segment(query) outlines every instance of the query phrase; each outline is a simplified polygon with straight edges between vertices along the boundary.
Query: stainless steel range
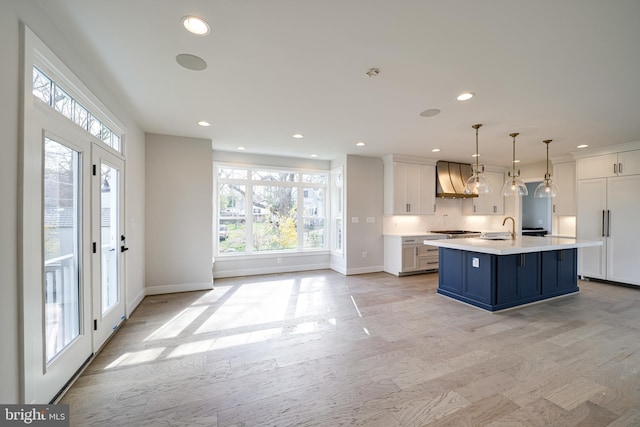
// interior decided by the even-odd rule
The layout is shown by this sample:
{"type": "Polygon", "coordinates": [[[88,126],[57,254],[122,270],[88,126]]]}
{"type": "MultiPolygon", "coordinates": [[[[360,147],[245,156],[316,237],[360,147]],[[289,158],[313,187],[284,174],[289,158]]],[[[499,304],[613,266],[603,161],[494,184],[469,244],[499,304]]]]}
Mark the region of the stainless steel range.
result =
{"type": "Polygon", "coordinates": [[[458,230],[432,230],[431,233],[442,234],[447,236],[446,238],[452,239],[453,238],[461,238],[476,237],[480,237],[482,233],[478,231],[458,230]]]}

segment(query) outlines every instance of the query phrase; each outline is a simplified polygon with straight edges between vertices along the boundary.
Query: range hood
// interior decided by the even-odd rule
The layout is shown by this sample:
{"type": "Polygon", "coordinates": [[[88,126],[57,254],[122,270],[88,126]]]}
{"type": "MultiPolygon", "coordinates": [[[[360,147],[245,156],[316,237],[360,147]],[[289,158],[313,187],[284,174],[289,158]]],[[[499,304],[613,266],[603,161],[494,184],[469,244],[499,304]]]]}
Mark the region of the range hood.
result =
{"type": "Polygon", "coordinates": [[[443,198],[468,198],[479,197],[475,194],[464,194],[464,188],[466,183],[473,173],[471,165],[462,163],[443,161],[438,161],[436,165],[437,184],[436,187],[436,196],[443,198]]]}

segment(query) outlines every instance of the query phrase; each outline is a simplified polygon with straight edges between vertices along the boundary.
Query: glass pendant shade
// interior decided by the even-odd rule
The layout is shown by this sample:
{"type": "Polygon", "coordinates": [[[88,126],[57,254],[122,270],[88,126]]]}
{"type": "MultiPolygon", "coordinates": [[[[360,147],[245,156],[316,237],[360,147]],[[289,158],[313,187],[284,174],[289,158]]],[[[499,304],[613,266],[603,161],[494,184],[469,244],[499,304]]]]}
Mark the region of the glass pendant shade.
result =
{"type": "Polygon", "coordinates": [[[520,133],[513,133],[509,135],[513,138],[513,153],[512,170],[509,174],[502,188],[502,195],[507,197],[512,196],[524,196],[528,195],[528,190],[526,186],[523,181],[519,178],[520,172],[515,170],[516,159],[515,154],[515,139],[520,133]]]}
{"type": "Polygon", "coordinates": [[[551,198],[557,196],[558,188],[553,182],[550,177],[542,181],[537,187],[534,193],[534,198],[551,198]]]}
{"type": "Polygon", "coordinates": [[[482,175],[475,172],[467,181],[464,189],[465,194],[485,194],[491,192],[491,186],[488,180],[482,175]]]}
{"type": "Polygon", "coordinates": [[[518,177],[509,177],[505,182],[502,188],[502,195],[507,197],[512,196],[524,196],[528,195],[528,190],[524,182],[518,177]]]}
{"type": "Polygon", "coordinates": [[[549,173],[549,143],[553,140],[546,140],[542,142],[544,142],[546,146],[546,172],[544,180],[538,185],[535,191],[534,196],[536,198],[549,198],[556,197],[558,191],[557,187],[553,182],[549,173]]]}
{"type": "Polygon", "coordinates": [[[475,156],[476,160],[476,164],[472,175],[465,184],[464,193],[468,195],[474,194],[475,195],[490,193],[492,191],[491,186],[489,182],[482,173],[484,170],[484,166],[482,166],[482,172],[478,160],[479,155],[478,148],[478,130],[483,124],[476,124],[471,127],[476,130],[476,152],[475,156]]]}

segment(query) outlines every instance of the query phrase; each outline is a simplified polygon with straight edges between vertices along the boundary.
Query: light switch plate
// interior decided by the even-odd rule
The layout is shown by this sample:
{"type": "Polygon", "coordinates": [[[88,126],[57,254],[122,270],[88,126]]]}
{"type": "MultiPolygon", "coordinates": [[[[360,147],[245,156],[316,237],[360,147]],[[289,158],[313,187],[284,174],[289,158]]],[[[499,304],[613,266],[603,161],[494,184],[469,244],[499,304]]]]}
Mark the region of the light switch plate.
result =
{"type": "Polygon", "coordinates": [[[352,217],[351,222],[354,223],[359,223],[359,217],[352,217]]]}
{"type": "Polygon", "coordinates": [[[375,218],[373,217],[366,217],[366,222],[369,223],[373,223],[375,222],[375,218]]]}

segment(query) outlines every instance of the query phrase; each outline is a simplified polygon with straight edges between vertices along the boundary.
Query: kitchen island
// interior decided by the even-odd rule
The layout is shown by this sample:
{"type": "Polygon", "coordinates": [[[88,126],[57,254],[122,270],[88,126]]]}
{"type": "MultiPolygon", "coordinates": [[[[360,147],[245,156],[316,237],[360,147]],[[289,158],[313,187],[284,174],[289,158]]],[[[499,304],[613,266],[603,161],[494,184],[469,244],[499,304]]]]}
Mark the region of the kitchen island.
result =
{"type": "Polygon", "coordinates": [[[469,238],[446,240],[429,240],[427,244],[439,247],[439,280],[438,293],[490,311],[495,311],[578,292],[577,279],[577,248],[601,245],[600,241],[588,241],[557,237],[518,236],[513,240],[508,237],[469,238]]]}

